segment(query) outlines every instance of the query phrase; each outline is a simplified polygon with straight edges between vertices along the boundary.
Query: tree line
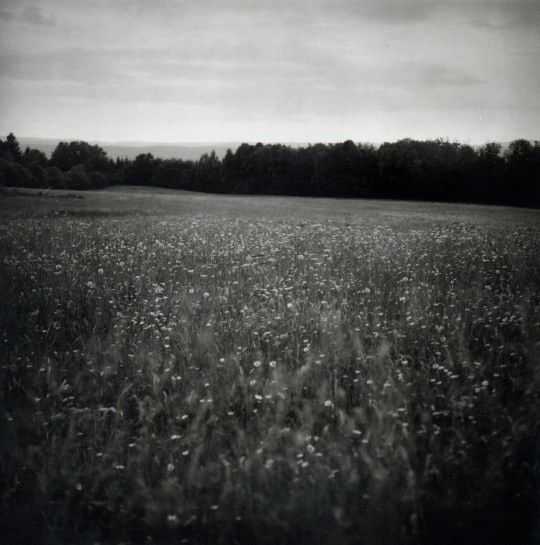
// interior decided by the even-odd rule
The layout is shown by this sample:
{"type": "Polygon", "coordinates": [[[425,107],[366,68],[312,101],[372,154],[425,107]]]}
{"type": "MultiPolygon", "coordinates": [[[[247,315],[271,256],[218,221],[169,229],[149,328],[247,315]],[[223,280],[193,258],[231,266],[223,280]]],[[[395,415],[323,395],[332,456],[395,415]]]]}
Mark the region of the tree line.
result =
{"type": "Polygon", "coordinates": [[[280,144],[241,144],[234,152],[229,149],[221,160],[214,152],[200,156],[200,160],[160,159],[149,153],[139,154],[134,160],[118,157],[113,161],[101,147],[81,141],[60,142],[49,158],[41,151],[27,147],[23,153],[15,136],[11,132],[5,140],[0,140],[0,186],[66,189],[98,189],[117,184],[152,186],[216,193],[310,196],[393,199],[482,203],[540,207],[540,141],[514,140],[503,153],[500,143],[491,142],[477,148],[468,145],[441,139],[421,141],[408,138],[378,146],[347,141],[333,144],[316,144],[297,148],[280,144]]]}

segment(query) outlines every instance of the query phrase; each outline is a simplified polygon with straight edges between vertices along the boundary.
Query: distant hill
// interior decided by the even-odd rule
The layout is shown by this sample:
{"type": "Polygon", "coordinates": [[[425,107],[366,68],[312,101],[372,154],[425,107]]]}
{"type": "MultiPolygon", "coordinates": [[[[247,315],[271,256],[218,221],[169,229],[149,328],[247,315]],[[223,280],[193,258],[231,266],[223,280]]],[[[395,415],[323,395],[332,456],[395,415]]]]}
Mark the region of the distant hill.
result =
{"type": "MultiPolygon", "coordinates": [[[[118,157],[123,158],[134,159],[138,154],[151,153],[155,158],[170,159],[197,160],[205,153],[215,151],[217,156],[222,159],[225,155],[228,148],[234,151],[239,147],[240,142],[181,143],[177,144],[148,142],[120,142],[112,143],[96,141],[90,141],[89,144],[97,144],[105,150],[110,158],[114,159],[118,157]]],[[[16,137],[22,150],[28,147],[37,149],[45,153],[49,158],[60,141],[70,141],[75,139],[48,139],[28,137],[16,137]]],[[[306,145],[298,143],[286,143],[291,146],[296,147],[306,145]]]]}
{"type": "MultiPolygon", "coordinates": [[[[142,153],[151,153],[154,157],[158,157],[162,159],[175,159],[194,160],[198,159],[205,153],[210,153],[214,150],[217,156],[223,158],[229,148],[234,151],[241,144],[238,142],[221,142],[174,144],[163,144],[139,142],[89,142],[89,144],[96,144],[104,149],[111,159],[122,158],[134,159],[138,155],[142,153]]],[[[38,149],[50,157],[52,153],[60,141],[69,142],[76,139],[64,139],[17,137],[22,151],[27,147],[38,149]]]]}
{"type": "Polygon", "coordinates": [[[118,157],[123,158],[133,159],[138,155],[144,153],[151,153],[155,158],[170,159],[197,160],[205,153],[210,153],[214,150],[219,158],[225,157],[227,149],[235,150],[241,144],[237,143],[203,144],[145,144],[101,143],[95,142],[99,145],[107,152],[108,156],[114,159],[118,157]]]}
{"type": "MultiPolygon", "coordinates": [[[[205,153],[210,153],[213,149],[221,159],[229,148],[234,151],[241,144],[237,142],[205,143],[188,143],[176,144],[133,142],[127,142],[111,143],[96,141],[91,141],[90,144],[97,144],[105,150],[110,158],[115,159],[118,157],[123,158],[133,159],[138,155],[144,153],[150,153],[159,158],[170,159],[198,160],[205,153]]],[[[28,137],[17,137],[22,151],[27,147],[38,149],[50,157],[52,153],[60,141],[70,141],[75,139],[48,139],[28,137]]]]}
{"type": "MultiPolygon", "coordinates": [[[[151,153],[155,158],[170,159],[197,160],[204,154],[214,151],[221,160],[225,155],[228,148],[234,152],[239,146],[241,142],[179,143],[133,142],[117,142],[113,143],[97,141],[90,141],[89,144],[97,144],[105,150],[110,158],[114,159],[118,157],[123,158],[134,159],[138,154],[151,153]]],[[[22,150],[28,147],[37,149],[44,152],[49,158],[60,141],[70,141],[76,139],[49,139],[29,137],[17,137],[22,150]]],[[[308,143],[287,142],[283,143],[294,148],[308,146],[308,143]]],[[[508,149],[510,142],[501,142],[502,154],[508,149]]],[[[375,147],[379,147],[380,143],[374,143],[375,147]]],[[[472,145],[476,150],[480,145],[472,145]]]]}

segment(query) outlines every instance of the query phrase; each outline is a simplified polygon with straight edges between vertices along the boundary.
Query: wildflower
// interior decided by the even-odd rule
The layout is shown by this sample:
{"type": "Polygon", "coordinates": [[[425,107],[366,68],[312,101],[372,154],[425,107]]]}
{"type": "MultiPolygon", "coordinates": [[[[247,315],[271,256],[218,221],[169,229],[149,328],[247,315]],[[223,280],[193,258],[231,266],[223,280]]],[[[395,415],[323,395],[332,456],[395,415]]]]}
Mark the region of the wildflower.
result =
{"type": "Polygon", "coordinates": [[[257,368],[260,367],[261,363],[261,361],[257,360],[253,363],[253,366],[257,368]]]}
{"type": "Polygon", "coordinates": [[[327,400],[324,402],[324,406],[327,407],[331,407],[333,404],[331,400],[327,400]]]}
{"type": "Polygon", "coordinates": [[[104,270],[101,268],[99,268],[97,272],[98,272],[98,275],[102,275],[104,274],[104,270]]]}
{"type": "Polygon", "coordinates": [[[88,283],[86,284],[89,289],[94,289],[95,287],[95,283],[91,281],[88,281],[90,282],[86,282],[88,283]]]}
{"type": "Polygon", "coordinates": [[[278,363],[274,360],[272,360],[269,362],[269,366],[273,368],[275,368],[277,364],[278,363]]]}
{"type": "Polygon", "coordinates": [[[170,463],[167,466],[167,470],[170,472],[174,471],[175,467],[174,464],[170,463]]]}

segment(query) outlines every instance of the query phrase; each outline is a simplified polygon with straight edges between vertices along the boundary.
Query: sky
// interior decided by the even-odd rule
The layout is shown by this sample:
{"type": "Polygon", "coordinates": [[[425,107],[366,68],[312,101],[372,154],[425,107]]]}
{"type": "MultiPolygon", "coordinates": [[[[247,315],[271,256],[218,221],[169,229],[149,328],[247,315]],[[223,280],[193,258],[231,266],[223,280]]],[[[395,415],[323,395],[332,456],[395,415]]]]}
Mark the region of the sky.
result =
{"type": "Polygon", "coordinates": [[[17,136],[112,142],[334,142],[348,140],[377,143],[409,137],[419,139],[442,138],[473,144],[522,138],[540,140],[540,0],[0,0],[0,139],[12,131],[17,136]]]}

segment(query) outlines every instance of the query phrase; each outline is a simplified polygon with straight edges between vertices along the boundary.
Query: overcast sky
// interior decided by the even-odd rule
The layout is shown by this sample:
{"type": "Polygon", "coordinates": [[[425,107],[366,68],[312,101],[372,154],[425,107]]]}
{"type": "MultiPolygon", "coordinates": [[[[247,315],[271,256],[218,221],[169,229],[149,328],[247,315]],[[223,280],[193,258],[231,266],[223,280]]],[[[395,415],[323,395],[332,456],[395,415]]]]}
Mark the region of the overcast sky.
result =
{"type": "Polygon", "coordinates": [[[0,137],[7,135],[111,141],[198,142],[235,141],[329,142],[346,140],[379,142],[408,137],[423,139],[441,137],[473,144],[521,138],[540,139],[540,0],[0,0],[0,137]]]}

